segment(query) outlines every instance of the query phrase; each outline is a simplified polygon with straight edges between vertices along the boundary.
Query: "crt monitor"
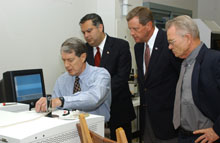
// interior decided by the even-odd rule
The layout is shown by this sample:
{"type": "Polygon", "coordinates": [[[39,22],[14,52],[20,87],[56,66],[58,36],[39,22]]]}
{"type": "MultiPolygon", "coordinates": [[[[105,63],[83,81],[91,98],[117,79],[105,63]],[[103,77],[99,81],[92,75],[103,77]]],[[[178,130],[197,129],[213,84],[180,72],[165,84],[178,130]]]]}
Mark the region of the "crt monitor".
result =
{"type": "Polygon", "coordinates": [[[212,33],[211,36],[211,49],[218,50],[220,51],[220,33],[212,33]]]}
{"type": "Polygon", "coordinates": [[[44,97],[45,97],[45,89],[44,82],[43,73],[42,69],[28,69],[30,70],[26,70],[8,71],[3,73],[3,78],[0,83],[1,84],[0,87],[1,90],[0,95],[1,93],[0,100],[2,102],[13,102],[26,103],[30,104],[30,106],[31,108],[35,106],[35,103],[39,98],[44,97]]]}

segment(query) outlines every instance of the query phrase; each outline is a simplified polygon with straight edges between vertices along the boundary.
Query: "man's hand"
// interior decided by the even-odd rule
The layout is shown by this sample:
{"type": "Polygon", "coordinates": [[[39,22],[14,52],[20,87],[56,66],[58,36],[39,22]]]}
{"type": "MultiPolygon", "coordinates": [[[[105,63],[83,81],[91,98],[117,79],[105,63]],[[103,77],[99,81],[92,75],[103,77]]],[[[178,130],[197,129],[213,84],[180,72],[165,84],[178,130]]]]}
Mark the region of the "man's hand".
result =
{"type": "MultiPolygon", "coordinates": [[[[36,102],[35,107],[36,112],[46,112],[47,110],[47,101],[46,97],[42,97],[36,102]]],[[[62,103],[59,98],[53,98],[52,101],[52,108],[60,107],[62,103]]]]}
{"type": "Polygon", "coordinates": [[[215,132],[213,129],[214,128],[208,128],[206,129],[202,129],[194,131],[193,134],[202,134],[201,136],[196,139],[195,143],[212,143],[218,139],[219,139],[219,137],[215,132]]]}
{"type": "Polygon", "coordinates": [[[42,97],[36,102],[35,107],[36,112],[46,112],[47,110],[47,101],[46,97],[42,97]]]}

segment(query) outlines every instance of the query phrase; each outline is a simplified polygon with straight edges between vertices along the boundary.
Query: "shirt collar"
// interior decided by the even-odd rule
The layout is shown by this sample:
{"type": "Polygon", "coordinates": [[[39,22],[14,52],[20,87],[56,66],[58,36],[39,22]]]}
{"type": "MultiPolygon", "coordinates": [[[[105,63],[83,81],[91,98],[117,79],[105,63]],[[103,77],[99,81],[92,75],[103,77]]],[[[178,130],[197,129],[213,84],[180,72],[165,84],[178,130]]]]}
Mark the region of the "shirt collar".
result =
{"type": "Polygon", "coordinates": [[[203,44],[203,42],[200,42],[199,46],[192,51],[191,54],[182,62],[185,63],[187,65],[191,65],[196,58],[203,44]]]}
{"type": "MultiPolygon", "coordinates": [[[[100,48],[100,51],[103,51],[105,43],[107,38],[106,33],[105,36],[103,40],[98,47],[100,48]]],[[[96,49],[96,47],[93,48],[96,49]]]]}
{"type": "Polygon", "coordinates": [[[154,45],[158,31],[160,30],[155,26],[155,28],[153,34],[150,39],[149,38],[147,45],[148,43],[149,48],[152,49],[154,45]]]}
{"type": "Polygon", "coordinates": [[[86,78],[86,75],[89,75],[86,73],[88,73],[90,68],[88,67],[90,66],[86,61],[86,66],[84,71],[78,76],[81,80],[84,78],[86,78]]]}

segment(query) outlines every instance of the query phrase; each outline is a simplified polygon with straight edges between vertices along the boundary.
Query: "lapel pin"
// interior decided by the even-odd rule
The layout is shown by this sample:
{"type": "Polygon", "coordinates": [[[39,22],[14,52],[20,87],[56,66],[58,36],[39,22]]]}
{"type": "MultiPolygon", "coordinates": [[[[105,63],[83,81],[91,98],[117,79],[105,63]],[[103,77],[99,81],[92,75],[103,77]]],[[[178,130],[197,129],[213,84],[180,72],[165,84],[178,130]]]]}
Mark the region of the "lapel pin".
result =
{"type": "Polygon", "coordinates": [[[107,51],[107,55],[108,54],[111,52],[107,51]]]}
{"type": "Polygon", "coordinates": [[[156,48],[155,46],[155,50],[158,50],[157,46],[156,48]]]}

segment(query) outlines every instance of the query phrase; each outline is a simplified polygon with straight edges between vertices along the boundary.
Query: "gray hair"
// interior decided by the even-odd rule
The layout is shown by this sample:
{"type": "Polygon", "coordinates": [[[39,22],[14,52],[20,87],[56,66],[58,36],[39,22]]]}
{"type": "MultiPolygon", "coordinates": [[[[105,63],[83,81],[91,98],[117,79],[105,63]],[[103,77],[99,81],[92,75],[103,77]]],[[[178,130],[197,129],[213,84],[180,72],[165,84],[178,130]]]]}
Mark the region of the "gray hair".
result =
{"type": "Polygon", "coordinates": [[[166,26],[166,30],[168,30],[171,26],[175,26],[176,29],[180,31],[177,32],[181,35],[184,35],[188,33],[188,34],[192,35],[193,38],[199,38],[199,31],[197,25],[192,19],[192,18],[187,15],[183,15],[176,17],[168,21],[167,20],[166,26]]]}
{"type": "Polygon", "coordinates": [[[61,45],[61,52],[70,53],[75,52],[75,55],[79,57],[82,56],[80,55],[87,52],[87,47],[83,41],[75,37],[73,37],[68,39],[61,45]]]}

